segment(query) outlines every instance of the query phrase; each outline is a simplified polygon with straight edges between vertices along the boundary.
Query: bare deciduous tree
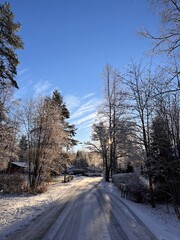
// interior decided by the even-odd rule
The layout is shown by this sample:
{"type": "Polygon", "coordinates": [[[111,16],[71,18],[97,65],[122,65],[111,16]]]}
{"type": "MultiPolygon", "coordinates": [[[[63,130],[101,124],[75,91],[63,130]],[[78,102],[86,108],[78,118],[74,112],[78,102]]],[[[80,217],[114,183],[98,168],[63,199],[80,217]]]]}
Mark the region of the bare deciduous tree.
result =
{"type": "Polygon", "coordinates": [[[159,51],[161,52],[165,52],[169,54],[175,51],[178,53],[180,45],[180,4],[179,0],[153,0],[152,2],[158,11],[161,18],[161,28],[159,33],[160,34],[156,36],[147,30],[143,32],[141,32],[142,35],[153,40],[155,45],[153,50],[159,51]]]}
{"type": "Polygon", "coordinates": [[[88,146],[90,150],[97,153],[101,155],[103,162],[103,166],[104,176],[106,181],[109,181],[110,173],[110,169],[111,165],[110,160],[110,153],[109,134],[109,129],[105,126],[103,122],[99,122],[101,123],[94,124],[92,128],[92,141],[87,143],[88,146]]]}
{"type": "Polygon", "coordinates": [[[103,105],[102,106],[102,110],[101,112],[104,116],[106,120],[106,124],[109,132],[109,137],[110,159],[110,169],[111,175],[117,171],[117,161],[118,157],[117,153],[118,145],[117,146],[118,141],[117,137],[118,131],[120,131],[119,127],[119,123],[123,118],[126,111],[125,100],[127,95],[121,80],[122,80],[119,73],[116,69],[113,69],[110,65],[106,65],[104,68],[103,72],[102,77],[104,81],[104,86],[105,91],[104,96],[105,100],[103,105]]]}
{"type": "Polygon", "coordinates": [[[129,70],[129,79],[127,80],[127,84],[129,87],[129,89],[131,97],[132,104],[131,105],[132,112],[134,115],[133,119],[135,120],[136,124],[137,134],[139,139],[142,143],[144,147],[146,157],[145,160],[145,164],[147,171],[149,182],[149,186],[151,199],[151,203],[152,207],[155,207],[154,195],[153,190],[153,178],[151,170],[151,164],[150,141],[150,130],[152,115],[154,107],[153,104],[152,97],[154,93],[154,77],[152,76],[150,71],[148,71],[142,70],[142,66],[141,65],[137,65],[133,63],[129,70]]]}

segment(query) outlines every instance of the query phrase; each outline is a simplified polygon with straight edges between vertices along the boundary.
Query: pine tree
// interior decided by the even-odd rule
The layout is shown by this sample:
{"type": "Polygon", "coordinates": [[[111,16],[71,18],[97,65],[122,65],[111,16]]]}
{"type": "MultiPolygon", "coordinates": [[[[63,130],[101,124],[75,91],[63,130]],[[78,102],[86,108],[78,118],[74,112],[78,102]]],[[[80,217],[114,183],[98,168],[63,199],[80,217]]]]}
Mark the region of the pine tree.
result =
{"type": "Polygon", "coordinates": [[[9,83],[13,86],[17,88],[18,88],[17,82],[14,79],[17,74],[17,66],[19,62],[18,58],[15,52],[16,49],[22,49],[23,47],[23,43],[20,37],[15,33],[19,31],[21,25],[19,22],[15,23],[14,20],[14,15],[11,10],[10,4],[6,2],[5,4],[0,4],[0,89],[1,91],[9,85],[9,83]]]}
{"type": "Polygon", "coordinates": [[[20,23],[14,21],[14,15],[11,10],[10,4],[6,2],[7,3],[1,4],[0,2],[0,144],[1,142],[0,151],[0,158],[2,162],[5,160],[9,161],[12,157],[14,149],[15,136],[15,132],[17,131],[15,126],[16,124],[11,118],[9,114],[8,114],[11,106],[9,106],[10,99],[12,94],[13,87],[18,88],[17,82],[15,80],[17,73],[17,67],[19,63],[18,57],[15,51],[23,48],[23,43],[21,39],[17,34],[20,28],[20,23]]]}

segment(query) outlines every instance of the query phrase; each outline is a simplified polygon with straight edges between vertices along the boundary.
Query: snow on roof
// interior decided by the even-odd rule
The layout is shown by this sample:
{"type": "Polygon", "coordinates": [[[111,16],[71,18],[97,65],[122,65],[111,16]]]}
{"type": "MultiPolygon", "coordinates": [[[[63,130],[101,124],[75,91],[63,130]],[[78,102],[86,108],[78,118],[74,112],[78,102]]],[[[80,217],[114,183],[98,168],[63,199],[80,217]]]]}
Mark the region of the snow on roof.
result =
{"type": "Polygon", "coordinates": [[[12,162],[10,163],[19,167],[26,168],[27,167],[27,163],[25,162],[12,162]]]}

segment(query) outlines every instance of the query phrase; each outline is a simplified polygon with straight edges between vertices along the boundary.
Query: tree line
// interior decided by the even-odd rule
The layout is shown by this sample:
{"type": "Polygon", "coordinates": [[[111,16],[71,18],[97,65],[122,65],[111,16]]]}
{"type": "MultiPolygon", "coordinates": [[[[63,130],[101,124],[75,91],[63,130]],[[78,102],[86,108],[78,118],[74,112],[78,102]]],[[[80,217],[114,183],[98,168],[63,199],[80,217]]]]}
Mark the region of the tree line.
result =
{"type": "Polygon", "coordinates": [[[18,84],[15,79],[17,74],[17,67],[19,63],[18,57],[16,51],[23,48],[23,41],[17,34],[20,28],[20,23],[14,21],[14,15],[8,2],[0,5],[0,169],[3,170],[7,169],[8,163],[14,161],[26,161],[28,164],[29,181],[31,189],[36,189],[44,179],[48,179],[50,174],[60,173],[69,160],[67,150],[78,143],[74,138],[76,131],[75,126],[69,123],[70,113],[66,106],[62,96],[58,90],[54,91],[51,96],[39,97],[20,104],[13,100],[13,94],[14,88],[18,88],[18,84]]]}
{"type": "Polygon", "coordinates": [[[93,125],[91,142],[88,143],[89,147],[100,153],[103,159],[104,173],[107,182],[113,174],[120,172],[129,164],[136,167],[148,180],[151,205],[155,208],[154,186],[158,186],[160,193],[173,202],[176,214],[180,219],[180,213],[179,209],[180,203],[180,98],[179,59],[180,25],[180,5],[179,0],[157,0],[154,5],[160,12],[162,27],[157,37],[145,29],[140,34],[152,40],[154,45],[152,50],[153,54],[162,53],[166,59],[166,62],[158,65],[150,61],[145,60],[146,65],[141,61],[137,63],[133,61],[123,72],[114,68],[110,65],[105,66],[102,73],[102,78],[104,81],[104,102],[100,108],[98,114],[98,121],[93,125]]]}

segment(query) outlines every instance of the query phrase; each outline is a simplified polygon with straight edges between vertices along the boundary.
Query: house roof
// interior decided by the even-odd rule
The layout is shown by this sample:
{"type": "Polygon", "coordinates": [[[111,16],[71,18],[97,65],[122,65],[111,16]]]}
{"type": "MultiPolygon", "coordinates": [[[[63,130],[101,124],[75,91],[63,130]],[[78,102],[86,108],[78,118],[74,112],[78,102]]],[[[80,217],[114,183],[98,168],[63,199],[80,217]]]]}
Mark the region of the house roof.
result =
{"type": "Polygon", "coordinates": [[[26,168],[28,166],[26,162],[12,162],[10,163],[19,167],[26,168]]]}

